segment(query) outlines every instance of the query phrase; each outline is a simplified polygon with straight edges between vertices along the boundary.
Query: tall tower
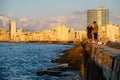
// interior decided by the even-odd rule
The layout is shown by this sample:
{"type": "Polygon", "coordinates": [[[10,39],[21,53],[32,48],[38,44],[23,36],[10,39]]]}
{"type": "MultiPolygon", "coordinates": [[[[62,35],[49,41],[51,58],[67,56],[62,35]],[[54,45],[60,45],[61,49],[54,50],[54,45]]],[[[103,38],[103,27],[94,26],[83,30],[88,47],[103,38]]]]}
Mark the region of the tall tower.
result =
{"type": "Polygon", "coordinates": [[[92,23],[94,22],[92,21],[97,21],[97,10],[93,9],[89,10],[87,12],[87,23],[93,24],[92,23]]]}
{"type": "Polygon", "coordinates": [[[97,20],[98,26],[102,26],[106,24],[108,24],[109,20],[109,10],[108,9],[104,7],[101,7],[97,9],[97,20]]]}
{"type": "Polygon", "coordinates": [[[9,31],[10,29],[9,35],[11,40],[14,40],[15,39],[16,31],[16,21],[14,20],[12,20],[9,25],[9,31]]]}
{"type": "Polygon", "coordinates": [[[97,9],[92,9],[87,11],[87,22],[89,23],[93,23],[91,22],[96,21],[99,27],[100,27],[108,23],[109,21],[109,10],[107,8],[101,7],[97,9]]]}

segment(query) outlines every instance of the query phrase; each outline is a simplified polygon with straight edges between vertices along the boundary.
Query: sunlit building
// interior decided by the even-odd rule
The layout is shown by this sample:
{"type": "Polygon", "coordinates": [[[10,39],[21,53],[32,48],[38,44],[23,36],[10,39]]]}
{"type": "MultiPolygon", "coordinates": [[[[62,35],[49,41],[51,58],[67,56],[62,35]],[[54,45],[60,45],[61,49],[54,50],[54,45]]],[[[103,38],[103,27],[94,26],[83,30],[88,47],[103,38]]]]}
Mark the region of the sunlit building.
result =
{"type": "Polygon", "coordinates": [[[96,21],[99,27],[100,25],[100,27],[108,23],[109,21],[109,10],[108,9],[104,7],[101,7],[97,9],[92,9],[87,11],[87,23],[91,23],[91,25],[93,21],[96,21]]]}
{"type": "Polygon", "coordinates": [[[14,20],[12,20],[9,25],[9,35],[11,40],[14,40],[16,35],[16,21],[14,20]]]}
{"type": "Polygon", "coordinates": [[[109,10],[107,8],[103,7],[99,8],[97,10],[97,20],[98,26],[105,26],[103,25],[108,24],[109,20],[109,10]]]}
{"type": "Polygon", "coordinates": [[[55,35],[55,31],[53,30],[45,30],[41,32],[40,31],[36,32],[34,32],[33,31],[32,36],[31,40],[34,41],[56,41],[55,35]]]}
{"type": "Polygon", "coordinates": [[[24,42],[29,41],[31,40],[30,36],[30,32],[29,31],[25,31],[25,30],[20,29],[18,30],[17,30],[15,38],[15,41],[19,42],[20,41],[24,42]]]}
{"type": "Polygon", "coordinates": [[[0,35],[5,34],[7,33],[5,32],[7,32],[5,28],[1,27],[0,28],[0,35]]]}
{"type": "Polygon", "coordinates": [[[0,28],[0,41],[8,41],[9,40],[9,36],[8,33],[5,28],[1,27],[0,28]]]}
{"type": "Polygon", "coordinates": [[[43,34],[40,33],[42,32],[33,32],[31,35],[31,41],[39,41],[43,40],[43,34]]]}
{"type": "Polygon", "coordinates": [[[87,23],[93,24],[92,23],[93,21],[97,21],[97,10],[93,9],[89,10],[87,12],[87,23]]]}
{"type": "Polygon", "coordinates": [[[75,31],[72,27],[72,29],[70,29],[68,33],[69,33],[68,36],[69,41],[74,41],[75,39],[75,31]]]}
{"type": "Polygon", "coordinates": [[[75,36],[74,41],[79,41],[79,42],[87,38],[87,35],[86,30],[81,30],[79,31],[75,31],[75,36]]]}
{"type": "Polygon", "coordinates": [[[44,41],[52,41],[56,40],[54,36],[56,36],[53,34],[55,34],[54,30],[45,30],[42,32],[44,39],[44,41]]]}
{"type": "Polygon", "coordinates": [[[79,32],[80,36],[80,41],[81,41],[87,38],[87,34],[86,30],[82,30],[79,32]]]}
{"type": "Polygon", "coordinates": [[[120,42],[120,26],[118,25],[112,24],[110,21],[109,24],[107,24],[103,26],[102,25],[102,29],[101,32],[100,37],[103,42],[110,41],[115,42],[116,41],[120,42]]]}
{"type": "Polygon", "coordinates": [[[69,30],[67,26],[63,25],[62,26],[60,25],[58,26],[56,26],[55,29],[55,34],[56,36],[55,37],[57,41],[68,41],[68,30],[69,30]]]}

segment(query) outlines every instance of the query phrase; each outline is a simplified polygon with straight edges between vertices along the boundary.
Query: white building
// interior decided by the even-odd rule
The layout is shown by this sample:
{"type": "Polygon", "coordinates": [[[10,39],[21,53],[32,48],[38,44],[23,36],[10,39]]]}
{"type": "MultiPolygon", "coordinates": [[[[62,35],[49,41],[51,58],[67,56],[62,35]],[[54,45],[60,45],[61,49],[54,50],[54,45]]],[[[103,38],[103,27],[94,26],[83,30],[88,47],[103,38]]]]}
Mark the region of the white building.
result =
{"type": "Polygon", "coordinates": [[[9,35],[11,40],[14,40],[16,35],[16,21],[14,20],[12,20],[9,25],[9,31],[10,29],[9,35]]]}
{"type": "Polygon", "coordinates": [[[15,38],[15,41],[30,41],[30,32],[29,31],[25,31],[21,29],[20,29],[18,30],[17,30],[15,38]]]}
{"type": "Polygon", "coordinates": [[[0,41],[8,41],[9,40],[9,36],[5,28],[1,27],[0,28],[0,41]]]}
{"type": "Polygon", "coordinates": [[[93,21],[96,21],[99,27],[100,27],[108,23],[109,21],[109,10],[108,9],[104,7],[101,7],[97,9],[91,9],[87,11],[87,22],[92,24],[93,21]]]}
{"type": "Polygon", "coordinates": [[[113,24],[110,22],[108,22],[110,23],[104,26],[102,26],[102,29],[100,33],[102,34],[100,34],[100,38],[101,38],[103,42],[106,41],[114,41],[112,42],[117,41],[119,41],[120,43],[119,39],[120,41],[120,26],[113,24]]]}
{"type": "Polygon", "coordinates": [[[57,36],[55,36],[57,41],[68,41],[68,30],[69,30],[67,26],[63,25],[61,26],[56,26],[55,29],[55,35],[57,36]]]}

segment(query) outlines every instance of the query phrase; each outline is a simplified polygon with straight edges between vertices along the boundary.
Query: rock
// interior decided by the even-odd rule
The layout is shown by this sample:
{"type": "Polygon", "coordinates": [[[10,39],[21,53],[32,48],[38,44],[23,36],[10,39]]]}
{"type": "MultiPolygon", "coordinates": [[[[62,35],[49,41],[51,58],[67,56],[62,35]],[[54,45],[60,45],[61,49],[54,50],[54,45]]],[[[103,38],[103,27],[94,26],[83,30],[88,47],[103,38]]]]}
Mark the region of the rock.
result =
{"type": "Polygon", "coordinates": [[[54,76],[60,76],[61,74],[61,72],[55,71],[40,71],[36,73],[37,75],[41,76],[45,75],[54,76]]]}
{"type": "Polygon", "coordinates": [[[62,74],[62,72],[58,71],[40,71],[36,73],[38,76],[48,75],[49,76],[54,76],[59,77],[68,76],[70,76],[66,74],[62,74]]]}
{"type": "Polygon", "coordinates": [[[68,67],[68,63],[63,63],[65,64],[60,64],[57,66],[62,67],[68,67]]]}
{"type": "Polygon", "coordinates": [[[80,67],[74,67],[71,66],[67,67],[60,67],[52,68],[48,68],[48,70],[52,70],[59,71],[79,71],[80,67]]]}

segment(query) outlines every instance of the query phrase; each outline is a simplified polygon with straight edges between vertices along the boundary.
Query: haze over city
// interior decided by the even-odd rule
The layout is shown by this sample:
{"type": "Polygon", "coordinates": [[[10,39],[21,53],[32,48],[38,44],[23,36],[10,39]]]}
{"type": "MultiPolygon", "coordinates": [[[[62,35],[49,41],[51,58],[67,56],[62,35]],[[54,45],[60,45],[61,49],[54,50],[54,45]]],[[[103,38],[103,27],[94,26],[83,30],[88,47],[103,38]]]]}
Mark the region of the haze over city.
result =
{"type": "Polygon", "coordinates": [[[54,28],[57,25],[65,25],[71,28],[73,28],[77,30],[81,30],[86,28],[86,19],[87,21],[86,17],[87,13],[86,13],[88,9],[94,9],[98,8],[102,6],[108,8],[110,12],[110,21],[111,21],[115,24],[120,24],[120,17],[119,12],[120,14],[119,5],[120,1],[118,0],[113,1],[113,0],[106,1],[100,0],[99,1],[95,0],[81,1],[83,0],[60,0],[58,1],[54,0],[50,1],[46,0],[0,0],[0,26],[5,28],[8,29],[8,25],[10,21],[10,20],[15,19],[17,22],[17,26],[18,30],[20,28],[26,29],[30,31],[40,31],[46,29],[54,28]]]}

